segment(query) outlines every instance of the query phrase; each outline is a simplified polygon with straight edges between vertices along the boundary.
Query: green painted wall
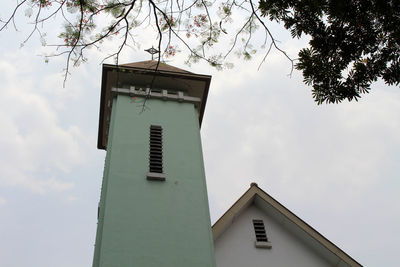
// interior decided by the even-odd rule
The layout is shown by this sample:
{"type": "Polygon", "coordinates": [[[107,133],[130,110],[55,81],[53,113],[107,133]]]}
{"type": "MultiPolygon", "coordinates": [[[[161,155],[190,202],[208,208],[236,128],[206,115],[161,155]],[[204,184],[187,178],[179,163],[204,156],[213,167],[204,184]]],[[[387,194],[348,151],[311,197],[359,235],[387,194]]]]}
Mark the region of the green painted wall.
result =
{"type": "Polygon", "coordinates": [[[110,267],[140,266],[175,267],[215,266],[215,261],[208,205],[198,119],[198,115],[193,104],[150,99],[145,103],[150,109],[141,113],[140,97],[133,102],[129,96],[119,95],[113,101],[112,112],[100,205],[100,210],[93,266],[110,267]],[[145,178],[148,171],[149,129],[151,124],[163,126],[163,159],[166,181],[150,181],[145,178]]]}

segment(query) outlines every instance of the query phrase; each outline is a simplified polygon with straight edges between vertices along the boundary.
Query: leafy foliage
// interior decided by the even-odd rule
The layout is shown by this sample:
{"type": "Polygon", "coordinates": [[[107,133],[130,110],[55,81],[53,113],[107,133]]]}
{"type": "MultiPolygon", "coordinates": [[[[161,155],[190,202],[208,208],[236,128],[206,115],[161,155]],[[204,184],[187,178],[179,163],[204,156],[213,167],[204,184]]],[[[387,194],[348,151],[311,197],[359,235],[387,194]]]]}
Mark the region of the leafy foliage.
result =
{"type": "Polygon", "coordinates": [[[53,56],[66,56],[65,79],[71,63],[75,66],[86,60],[85,51],[92,47],[100,48],[103,41],[113,38],[115,51],[103,59],[114,58],[117,65],[121,51],[127,47],[139,47],[140,41],[152,32],[157,43],[159,61],[185,51],[188,55],[186,63],[191,64],[202,60],[219,69],[233,66],[226,60],[230,54],[235,54],[245,60],[252,59],[260,50],[264,52],[261,65],[273,47],[281,53],[290,61],[292,67],[303,71],[304,82],[312,87],[313,96],[317,103],[336,103],[346,99],[357,100],[362,93],[369,92],[371,83],[381,78],[389,85],[398,85],[400,81],[399,45],[400,35],[399,29],[400,21],[399,1],[358,0],[354,1],[312,0],[299,1],[291,0],[261,0],[257,3],[252,0],[213,2],[208,0],[19,0],[7,20],[0,20],[0,32],[12,25],[16,28],[14,20],[18,11],[25,7],[25,15],[32,20],[33,28],[25,42],[34,34],[38,34],[43,45],[55,48],[54,52],[46,57],[46,62],[53,56]],[[293,38],[299,38],[304,35],[311,36],[309,47],[300,51],[297,63],[282,50],[266,24],[268,19],[282,23],[291,33],[293,38]],[[63,20],[63,30],[58,36],[62,41],[58,44],[48,44],[46,33],[42,33],[40,25],[53,23],[53,18],[63,20]],[[254,33],[261,30],[264,35],[263,41],[255,37],[254,33]],[[215,48],[218,42],[223,42],[223,52],[215,48]],[[226,42],[226,38],[230,38],[232,42],[226,42]]]}
{"type": "Polygon", "coordinates": [[[389,85],[400,85],[400,1],[360,0],[351,1],[345,0],[318,1],[314,0],[299,1],[291,0],[276,0],[272,1],[260,0],[260,6],[263,16],[267,16],[272,20],[283,22],[285,27],[290,30],[293,37],[300,37],[304,34],[311,36],[310,47],[302,49],[299,53],[299,61],[296,65],[297,69],[302,70],[305,83],[313,86],[313,96],[317,103],[336,103],[345,99],[352,100],[357,100],[361,94],[369,92],[371,83],[381,78],[389,85]]]}

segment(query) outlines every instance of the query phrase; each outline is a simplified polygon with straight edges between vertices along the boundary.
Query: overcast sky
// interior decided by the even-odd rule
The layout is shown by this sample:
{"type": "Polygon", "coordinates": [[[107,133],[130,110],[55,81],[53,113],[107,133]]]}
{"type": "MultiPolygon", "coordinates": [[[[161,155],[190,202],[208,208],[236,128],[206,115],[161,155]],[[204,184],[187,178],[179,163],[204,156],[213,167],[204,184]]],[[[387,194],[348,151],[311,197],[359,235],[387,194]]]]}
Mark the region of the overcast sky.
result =
{"type": "MultiPolygon", "coordinates": [[[[202,63],[191,67],[185,66],[179,55],[168,63],[194,72],[213,75],[201,131],[212,222],[216,221],[254,182],[364,266],[397,266],[400,238],[400,88],[385,86],[381,81],[374,85],[370,93],[357,102],[317,106],[312,100],[311,89],[303,84],[301,73],[295,71],[289,78],[290,64],[281,54],[273,51],[258,72],[258,61],[241,61],[234,58],[235,68],[227,71],[217,71],[202,63]]],[[[96,149],[100,95],[102,53],[95,50],[88,51],[89,62],[73,69],[64,89],[62,72],[65,58],[54,58],[47,65],[39,55],[45,51],[36,37],[21,49],[20,44],[26,34],[25,26],[21,24],[18,33],[10,29],[6,32],[0,32],[0,126],[0,263],[1,267],[71,267],[90,266],[92,261],[97,218],[97,212],[105,153],[96,149]]],[[[154,43],[147,39],[142,50],[128,50],[121,59],[122,63],[149,60],[149,55],[141,51],[154,43]]],[[[305,41],[290,41],[290,37],[277,30],[283,48],[294,56],[305,41]]],[[[113,44],[106,44],[105,51],[113,44]]]]}

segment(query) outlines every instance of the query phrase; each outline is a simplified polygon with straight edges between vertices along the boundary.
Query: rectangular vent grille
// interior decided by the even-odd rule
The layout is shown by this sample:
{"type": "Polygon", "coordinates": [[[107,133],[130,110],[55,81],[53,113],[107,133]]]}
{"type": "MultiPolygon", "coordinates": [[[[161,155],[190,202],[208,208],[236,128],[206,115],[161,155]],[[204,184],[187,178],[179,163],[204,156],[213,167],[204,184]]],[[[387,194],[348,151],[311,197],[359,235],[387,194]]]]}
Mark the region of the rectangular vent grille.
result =
{"type": "Polygon", "coordinates": [[[263,221],[264,220],[253,220],[253,224],[255,232],[257,242],[268,242],[268,239],[266,234],[265,227],[263,221]]]}
{"type": "Polygon", "coordinates": [[[163,173],[163,168],[162,137],[162,127],[160,126],[151,125],[150,128],[150,142],[149,171],[153,173],[163,173]]]}

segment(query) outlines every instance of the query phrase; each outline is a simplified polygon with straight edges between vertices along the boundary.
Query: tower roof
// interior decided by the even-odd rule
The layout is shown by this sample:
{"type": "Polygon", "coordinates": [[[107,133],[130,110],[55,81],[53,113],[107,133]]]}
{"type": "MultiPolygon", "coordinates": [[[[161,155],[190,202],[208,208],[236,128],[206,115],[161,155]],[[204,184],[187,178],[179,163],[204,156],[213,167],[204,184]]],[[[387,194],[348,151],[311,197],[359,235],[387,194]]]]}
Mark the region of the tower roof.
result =
{"type": "Polygon", "coordinates": [[[105,149],[107,145],[108,128],[110,118],[113,94],[111,88],[120,88],[132,86],[142,88],[154,88],[186,92],[188,96],[196,98],[200,100],[195,106],[198,111],[199,125],[201,125],[207,99],[209,87],[211,80],[211,75],[196,74],[164,63],[153,60],[144,61],[118,65],[103,64],[102,77],[101,96],[99,122],[98,141],[98,149],[105,149]]]}
{"type": "Polygon", "coordinates": [[[149,61],[145,61],[135,62],[121,65],[119,66],[127,67],[143,69],[152,70],[158,69],[159,71],[166,71],[171,72],[193,74],[193,73],[167,64],[162,62],[159,62],[155,60],[147,60],[149,61]],[[158,68],[157,67],[157,63],[158,64],[158,68]]]}

